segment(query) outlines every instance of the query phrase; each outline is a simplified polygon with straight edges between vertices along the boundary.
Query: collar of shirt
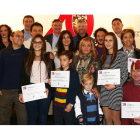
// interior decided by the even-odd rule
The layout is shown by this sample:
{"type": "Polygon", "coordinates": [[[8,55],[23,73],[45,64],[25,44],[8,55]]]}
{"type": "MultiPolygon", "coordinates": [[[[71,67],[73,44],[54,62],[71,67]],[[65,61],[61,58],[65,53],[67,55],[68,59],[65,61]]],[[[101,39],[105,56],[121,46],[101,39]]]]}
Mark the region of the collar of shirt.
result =
{"type": "Polygon", "coordinates": [[[133,79],[133,81],[134,85],[139,86],[140,86],[140,83],[136,84],[134,81],[133,79]]]}
{"type": "Polygon", "coordinates": [[[86,96],[89,92],[90,95],[90,97],[93,93],[86,91],[84,88],[84,93],[86,96]]]}
{"type": "Polygon", "coordinates": [[[128,50],[124,47],[123,48],[124,51],[128,53],[134,53],[134,47],[133,45],[130,51],[128,50]]]}

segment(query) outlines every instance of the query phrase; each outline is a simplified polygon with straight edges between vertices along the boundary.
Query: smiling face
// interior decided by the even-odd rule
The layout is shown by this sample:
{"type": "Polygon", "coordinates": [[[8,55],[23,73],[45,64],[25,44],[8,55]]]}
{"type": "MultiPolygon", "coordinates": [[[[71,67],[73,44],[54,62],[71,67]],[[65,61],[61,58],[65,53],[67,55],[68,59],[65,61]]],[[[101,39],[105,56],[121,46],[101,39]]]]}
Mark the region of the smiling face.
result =
{"type": "Polygon", "coordinates": [[[2,26],[0,30],[0,34],[2,38],[7,38],[8,36],[8,30],[6,26],[2,26]]]}
{"type": "Polygon", "coordinates": [[[34,41],[33,43],[33,47],[34,51],[41,51],[42,47],[43,47],[43,43],[41,39],[42,38],[37,37],[34,41]]]}
{"type": "Polygon", "coordinates": [[[85,55],[85,56],[90,54],[92,49],[91,44],[90,42],[83,42],[81,48],[81,52],[82,50],[83,55],[85,55]]]}
{"type": "Polygon", "coordinates": [[[87,27],[86,23],[82,22],[84,23],[77,23],[77,28],[79,35],[84,36],[86,32],[87,28],[87,27]]]}
{"type": "Polygon", "coordinates": [[[135,83],[138,84],[140,83],[140,69],[135,69],[137,70],[133,70],[131,71],[132,77],[135,83]]]}
{"type": "Polygon", "coordinates": [[[112,52],[113,54],[113,45],[114,45],[113,41],[113,37],[111,35],[107,35],[106,37],[105,35],[105,43],[104,41],[105,45],[105,46],[108,51],[108,52],[112,52]]]}
{"type": "Polygon", "coordinates": [[[124,34],[122,40],[122,41],[124,45],[124,46],[131,47],[132,47],[132,45],[134,41],[134,39],[131,33],[129,32],[128,32],[124,34]]]}
{"type": "Polygon", "coordinates": [[[37,25],[33,26],[31,33],[33,38],[34,38],[34,36],[38,34],[42,35],[43,33],[42,27],[40,26],[35,26],[37,25]]]}
{"type": "Polygon", "coordinates": [[[56,34],[60,34],[62,27],[62,23],[59,21],[55,22],[52,24],[53,33],[56,34]]]}
{"type": "Polygon", "coordinates": [[[63,35],[63,37],[62,42],[64,46],[69,46],[71,42],[71,40],[69,34],[68,35],[67,33],[63,35]]]}
{"type": "Polygon", "coordinates": [[[14,35],[12,36],[14,37],[10,36],[10,40],[12,41],[13,46],[17,47],[21,47],[21,45],[22,45],[24,40],[24,36],[22,32],[23,31],[15,31],[14,35]]]}
{"type": "Polygon", "coordinates": [[[96,41],[99,45],[103,45],[104,41],[105,33],[104,31],[98,31],[96,37],[96,41]]]}
{"type": "Polygon", "coordinates": [[[115,20],[114,22],[113,20],[112,27],[112,28],[116,34],[121,34],[123,26],[123,25],[119,20],[115,20]]]}
{"type": "Polygon", "coordinates": [[[25,18],[23,22],[24,27],[25,31],[29,32],[30,30],[31,25],[34,23],[34,22],[32,18],[25,18]]]}

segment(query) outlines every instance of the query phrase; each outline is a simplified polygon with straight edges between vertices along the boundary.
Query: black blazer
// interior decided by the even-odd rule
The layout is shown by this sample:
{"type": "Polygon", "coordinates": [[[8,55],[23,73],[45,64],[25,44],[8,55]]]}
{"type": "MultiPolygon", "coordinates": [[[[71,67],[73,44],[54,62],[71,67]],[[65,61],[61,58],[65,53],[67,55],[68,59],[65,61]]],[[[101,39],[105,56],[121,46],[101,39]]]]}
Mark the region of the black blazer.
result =
{"type": "MultiPolygon", "coordinates": [[[[134,48],[134,52],[136,59],[140,59],[140,50],[138,48],[134,48]]],[[[118,51],[123,51],[123,46],[122,48],[118,51]]]]}
{"type": "MultiPolygon", "coordinates": [[[[25,85],[29,85],[30,83],[30,77],[31,76],[27,75],[25,68],[25,62],[26,58],[25,56],[24,61],[22,66],[21,79],[20,77],[19,89],[18,93],[22,93],[22,88],[21,87],[25,85]]],[[[54,61],[51,59],[50,59],[52,63],[52,67],[51,70],[54,70],[54,61]]],[[[51,90],[50,86],[47,82],[47,84],[45,84],[46,88],[49,88],[47,89],[51,90]]],[[[48,55],[48,57],[49,57],[49,56],[48,55]]]]}
{"type": "Polygon", "coordinates": [[[53,36],[53,32],[52,34],[47,34],[49,35],[44,36],[45,40],[51,44],[52,47],[53,36]]]}

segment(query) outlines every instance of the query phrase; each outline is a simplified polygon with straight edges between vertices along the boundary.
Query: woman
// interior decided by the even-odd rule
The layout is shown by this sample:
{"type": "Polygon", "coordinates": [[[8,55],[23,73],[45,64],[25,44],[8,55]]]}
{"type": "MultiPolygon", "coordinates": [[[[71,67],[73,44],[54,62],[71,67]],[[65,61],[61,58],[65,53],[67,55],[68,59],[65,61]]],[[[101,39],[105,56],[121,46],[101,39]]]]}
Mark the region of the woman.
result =
{"type": "Polygon", "coordinates": [[[125,52],[128,56],[128,58],[135,58],[140,59],[140,50],[136,48],[135,39],[135,34],[134,30],[130,29],[124,29],[121,34],[121,39],[123,44],[123,48],[120,49],[120,50],[125,52]]]}
{"type": "MultiPolygon", "coordinates": [[[[25,59],[24,64],[24,68],[22,72],[21,78],[20,87],[24,85],[28,85],[34,83],[39,83],[43,82],[45,83],[48,81],[46,80],[50,77],[51,65],[51,61],[49,57],[49,55],[45,54],[46,50],[46,43],[44,38],[40,35],[36,35],[32,40],[28,56],[25,59]]],[[[48,94],[48,98],[38,100],[27,102],[25,103],[27,111],[28,120],[28,124],[31,125],[36,124],[37,118],[39,119],[39,123],[42,125],[48,124],[47,123],[47,115],[49,107],[50,101],[50,94],[47,93],[49,92],[48,90],[49,86],[46,84],[46,94],[48,94]]],[[[24,103],[22,94],[20,94],[19,99],[20,102],[24,103]]],[[[19,93],[22,93],[21,89],[20,88],[19,93]]]]}
{"type": "Polygon", "coordinates": [[[128,57],[127,56],[124,52],[120,51],[117,50],[117,39],[114,33],[110,32],[108,32],[107,34],[106,32],[105,38],[103,50],[102,65],[102,69],[120,69],[120,85],[117,85],[107,84],[103,86],[101,86],[101,89],[100,94],[101,94],[100,98],[101,102],[101,106],[103,107],[103,110],[107,126],[108,125],[112,125],[112,124],[116,125],[120,125],[121,124],[120,117],[121,102],[123,97],[123,93],[122,86],[125,82],[126,81],[128,76],[127,65],[127,61],[128,57]]]}
{"type": "Polygon", "coordinates": [[[79,73],[80,83],[82,82],[81,79],[83,74],[86,73],[90,72],[93,75],[94,79],[95,86],[94,90],[96,90],[95,92],[98,94],[99,93],[97,93],[99,89],[97,90],[97,78],[98,70],[101,69],[101,64],[100,59],[97,58],[97,53],[94,47],[93,42],[89,37],[87,37],[85,38],[80,41],[79,48],[79,55],[78,55],[73,58],[72,67],[79,73]]]}
{"type": "Polygon", "coordinates": [[[0,51],[5,48],[8,48],[6,47],[10,44],[8,43],[11,43],[10,36],[12,32],[11,27],[7,26],[9,25],[4,24],[2,25],[0,25],[0,51]]]}
{"type": "Polygon", "coordinates": [[[60,63],[59,56],[61,52],[65,50],[69,50],[75,54],[75,55],[79,53],[77,52],[75,47],[74,44],[72,35],[70,31],[66,30],[62,31],[58,40],[57,44],[55,48],[53,48],[54,60],[56,70],[58,68],[60,68],[60,63]]]}

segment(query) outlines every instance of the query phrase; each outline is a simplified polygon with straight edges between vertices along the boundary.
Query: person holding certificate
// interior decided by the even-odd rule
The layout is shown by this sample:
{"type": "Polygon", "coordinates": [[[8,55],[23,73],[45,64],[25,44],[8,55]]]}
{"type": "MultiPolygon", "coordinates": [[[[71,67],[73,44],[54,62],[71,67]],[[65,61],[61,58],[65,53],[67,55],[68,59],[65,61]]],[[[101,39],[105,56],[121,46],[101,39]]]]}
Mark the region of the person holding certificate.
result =
{"type": "MultiPolygon", "coordinates": [[[[132,29],[124,29],[121,34],[121,38],[123,45],[123,47],[119,50],[122,51],[123,51],[127,54],[128,58],[133,58],[140,59],[140,51],[137,47],[136,49],[135,38],[135,31],[132,29]]],[[[131,75],[129,72],[129,76],[127,82],[131,80],[132,80],[131,75]]]]}
{"type": "MultiPolygon", "coordinates": [[[[44,53],[46,52],[46,44],[45,40],[42,35],[37,34],[32,40],[31,46],[30,47],[29,54],[25,58],[23,66],[22,75],[21,73],[20,88],[21,86],[28,85],[34,83],[40,83],[42,82],[47,83],[47,79],[48,79],[50,74],[51,68],[52,63],[50,58],[49,58],[48,54],[44,53]]],[[[50,101],[51,96],[49,93],[49,89],[48,91],[49,86],[48,84],[44,84],[46,85],[46,89],[45,91],[48,97],[43,99],[35,100],[28,102],[25,103],[27,112],[28,120],[28,125],[35,125],[38,117],[40,126],[41,125],[46,125],[47,123],[47,117],[50,101]]],[[[21,93],[22,93],[21,88],[19,90],[19,101],[22,103],[24,103],[23,96],[21,93]]]]}
{"type": "Polygon", "coordinates": [[[103,50],[102,63],[102,69],[120,69],[120,85],[116,85],[108,84],[101,86],[101,89],[100,94],[101,94],[100,98],[101,102],[101,106],[103,107],[103,111],[107,125],[120,125],[121,123],[120,118],[120,114],[121,102],[123,97],[123,93],[122,86],[125,82],[126,81],[128,76],[127,65],[127,61],[128,57],[127,56],[124,52],[120,51],[117,51],[117,39],[114,33],[112,32],[108,32],[107,34],[106,32],[105,38],[103,50]]]}
{"type": "MultiPolygon", "coordinates": [[[[131,70],[132,80],[123,85],[123,102],[132,102],[130,103],[136,102],[140,102],[140,60],[137,60],[134,64],[134,61],[131,66],[131,70]]],[[[135,116],[133,120],[133,118],[121,118],[121,121],[122,125],[136,125],[138,122],[140,125],[140,120],[139,122],[140,118],[139,119],[140,115],[139,114],[139,117],[138,115],[136,119],[135,116]]],[[[133,108],[133,111],[135,111],[134,109],[136,108],[133,108]]]]}

